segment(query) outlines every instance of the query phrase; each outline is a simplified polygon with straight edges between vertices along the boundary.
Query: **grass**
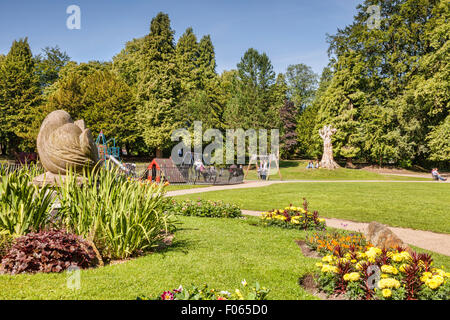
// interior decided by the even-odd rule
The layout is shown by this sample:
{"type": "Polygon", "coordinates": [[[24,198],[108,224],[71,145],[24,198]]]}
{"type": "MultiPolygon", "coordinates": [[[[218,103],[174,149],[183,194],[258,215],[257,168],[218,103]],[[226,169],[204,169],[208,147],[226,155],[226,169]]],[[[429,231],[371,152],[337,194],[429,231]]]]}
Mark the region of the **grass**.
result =
{"type": "Polygon", "coordinates": [[[337,218],[355,221],[366,222],[376,221],[397,227],[403,227],[445,233],[450,233],[450,196],[450,184],[442,183],[391,183],[353,182],[331,183],[294,183],[276,184],[265,187],[219,191],[179,196],[175,199],[198,199],[221,200],[238,205],[242,209],[262,211],[285,207],[290,204],[301,205],[303,196],[307,199],[312,210],[318,210],[321,216],[331,218],[337,218]]]}
{"type": "Polygon", "coordinates": [[[172,191],[188,189],[192,189],[209,187],[212,185],[192,185],[184,184],[180,184],[178,185],[169,185],[166,187],[165,188],[166,191],[172,191]]]}
{"type": "MultiPolygon", "coordinates": [[[[119,264],[81,271],[81,290],[71,290],[67,288],[67,274],[0,275],[0,299],[135,299],[139,295],[155,296],[165,290],[176,288],[181,284],[185,285],[194,284],[200,285],[206,283],[213,287],[223,290],[235,290],[244,278],[250,285],[256,281],[271,289],[268,299],[318,299],[302,289],[298,284],[298,278],[308,273],[315,272],[317,259],[304,257],[294,240],[305,239],[307,234],[303,231],[282,229],[277,227],[262,227],[253,225],[258,219],[250,216],[246,220],[240,219],[228,219],[185,217],[180,217],[183,226],[176,233],[174,245],[166,251],[155,253],[119,264]]],[[[450,270],[450,257],[434,254],[435,266],[450,270]]],[[[425,250],[412,247],[421,252],[430,252],[425,250]]]]}
{"type": "MultiPolygon", "coordinates": [[[[411,177],[388,175],[384,175],[377,173],[363,170],[339,168],[335,170],[317,169],[305,169],[309,161],[280,161],[280,169],[283,180],[408,180],[406,181],[414,180],[418,181],[425,180],[431,180],[431,178],[411,177]]],[[[253,165],[246,179],[250,180],[254,180],[258,179],[256,170],[253,165]]],[[[270,176],[270,180],[280,180],[277,172],[274,172],[274,174],[270,176]]]]}
{"type": "Polygon", "coordinates": [[[67,274],[43,274],[10,276],[0,274],[0,299],[134,299],[139,295],[155,296],[165,290],[176,288],[181,284],[185,285],[194,284],[200,285],[206,283],[218,289],[231,291],[240,286],[240,282],[244,279],[251,285],[256,281],[271,289],[269,299],[316,299],[298,286],[298,278],[315,270],[315,259],[304,257],[294,240],[304,238],[306,234],[302,231],[281,229],[272,227],[266,228],[251,225],[256,219],[251,217],[247,219],[228,219],[185,217],[179,217],[183,224],[181,230],[177,231],[174,246],[165,252],[155,253],[120,264],[107,266],[102,268],[81,271],[81,290],[73,291],[67,288],[67,274]]]}

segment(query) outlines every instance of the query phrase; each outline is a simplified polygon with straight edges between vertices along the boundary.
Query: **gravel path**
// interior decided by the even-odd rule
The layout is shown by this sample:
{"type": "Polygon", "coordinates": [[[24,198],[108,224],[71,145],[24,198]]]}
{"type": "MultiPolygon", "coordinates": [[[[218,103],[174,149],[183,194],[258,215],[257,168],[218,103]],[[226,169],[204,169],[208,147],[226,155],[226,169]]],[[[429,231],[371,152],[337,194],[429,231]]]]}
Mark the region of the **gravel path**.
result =
{"type": "MultiPolygon", "coordinates": [[[[389,227],[395,234],[406,243],[425,249],[445,255],[450,256],[450,235],[437,233],[429,231],[416,230],[407,228],[389,227]]],[[[263,187],[279,183],[293,183],[297,182],[318,183],[324,183],[337,182],[341,183],[358,182],[415,183],[440,183],[435,181],[410,181],[362,180],[290,180],[288,181],[246,181],[242,184],[221,186],[214,186],[201,188],[178,190],[167,192],[166,196],[174,196],[224,190],[263,187]]],[[[338,219],[332,218],[325,218],[328,226],[341,229],[363,232],[367,229],[368,223],[364,223],[338,219]]],[[[245,215],[259,216],[259,211],[242,210],[245,215]]]]}

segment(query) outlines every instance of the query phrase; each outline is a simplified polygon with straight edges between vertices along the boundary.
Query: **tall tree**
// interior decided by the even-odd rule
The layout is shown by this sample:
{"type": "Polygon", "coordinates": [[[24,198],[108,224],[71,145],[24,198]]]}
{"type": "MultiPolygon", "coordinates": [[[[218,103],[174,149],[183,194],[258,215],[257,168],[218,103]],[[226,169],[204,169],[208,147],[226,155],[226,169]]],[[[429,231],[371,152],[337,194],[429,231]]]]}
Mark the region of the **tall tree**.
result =
{"type": "Polygon", "coordinates": [[[111,68],[111,64],[102,64],[95,62],[78,64],[71,62],[62,70],[60,79],[54,84],[46,104],[42,108],[42,118],[50,112],[61,108],[69,112],[73,119],[84,119],[94,135],[102,130],[107,137],[114,137],[118,145],[127,147],[127,151],[132,152],[138,137],[135,118],[136,108],[136,100],[132,90],[111,68]]]}
{"type": "Polygon", "coordinates": [[[162,150],[172,144],[170,138],[173,130],[181,126],[182,114],[178,107],[178,103],[180,91],[180,84],[177,73],[176,59],[174,39],[174,32],[170,26],[170,20],[167,14],[159,13],[156,17],[152,19],[150,27],[150,34],[146,36],[143,45],[143,54],[142,69],[138,76],[138,89],[137,94],[141,102],[138,107],[137,115],[141,132],[144,140],[148,147],[157,149],[157,156],[162,156],[162,150]]]}
{"type": "Polygon", "coordinates": [[[308,158],[318,158],[322,151],[322,141],[319,136],[316,126],[318,113],[320,109],[323,94],[325,93],[331,81],[333,74],[331,69],[328,66],[323,69],[318,88],[314,94],[314,98],[312,102],[304,108],[298,119],[297,128],[297,135],[299,150],[299,154],[308,158]]]}
{"type": "Polygon", "coordinates": [[[35,138],[30,130],[32,124],[37,112],[37,107],[40,102],[40,95],[39,82],[35,70],[35,66],[30,47],[27,38],[14,41],[9,52],[0,65],[0,127],[2,144],[7,146],[11,149],[20,148],[18,149],[32,150],[35,146],[35,138]]]}
{"type": "Polygon", "coordinates": [[[49,86],[56,82],[59,76],[60,70],[70,61],[70,57],[68,56],[66,52],[62,52],[58,46],[54,47],[47,47],[42,50],[44,54],[40,54],[35,57],[36,65],[37,72],[39,77],[41,87],[44,88],[49,86]]]}
{"type": "Polygon", "coordinates": [[[290,100],[294,102],[300,113],[308,105],[312,102],[318,83],[318,76],[313,71],[310,67],[304,64],[297,64],[295,65],[289,65],[286,72],[285,76],[288,88],[288,96],[290,100]]]}
{"type": "Polygon", "coordinates": [[[234,127],[237,122],[245,129],[252,128],[279,128],[279,121],[274,122],[274,119],[279,119],[279,111],[284,102],[284,98],[280,101],[276,101],[274,90],[276,83],[275,73],[272,65],[268,57],[265,53],[260,54],[257,50],[250,48],[244,55],[238,64],[237,77],[233,80],[232,97],[228,102],[225,111],[225,118],[228,125],[234,127]]]}

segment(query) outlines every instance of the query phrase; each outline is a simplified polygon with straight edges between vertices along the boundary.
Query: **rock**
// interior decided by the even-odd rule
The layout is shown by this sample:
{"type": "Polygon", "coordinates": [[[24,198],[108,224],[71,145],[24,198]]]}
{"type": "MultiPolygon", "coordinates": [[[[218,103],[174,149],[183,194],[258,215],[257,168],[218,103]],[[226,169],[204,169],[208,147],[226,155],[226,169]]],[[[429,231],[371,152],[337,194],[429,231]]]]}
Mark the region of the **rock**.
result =
{"type": "MultiPolygon", "coordinates": [[[[68,170],[71,169],[76,173],[80,173],[84,168],[91,169],[99,162],[97,148],[93,140],[91,132],[85,125],[84,120],[73,121],[70,115],[66,111],[58,110],[49,114],[44,120],[41,126],[37,139],[37,147],[41,163],[47,172],[40,176],[36,177],[33,181],[36,185],[50,184],[52,185],[59,184],[60,176],[64,179],[68,170]]],[[[79,183],[84,182],[80,179],[79,183]]]]}
{"type": "Polygon", "coordinates": [[[408,245],[403,242],[396,234],[385,225],[384,225],[375,221],[369,224],[367,229],[366,236],[367,240],[372,244],[377,247],[382,248],[394,248],[401,247],[406,249],[409,251],[411,250],[408,245]]]}

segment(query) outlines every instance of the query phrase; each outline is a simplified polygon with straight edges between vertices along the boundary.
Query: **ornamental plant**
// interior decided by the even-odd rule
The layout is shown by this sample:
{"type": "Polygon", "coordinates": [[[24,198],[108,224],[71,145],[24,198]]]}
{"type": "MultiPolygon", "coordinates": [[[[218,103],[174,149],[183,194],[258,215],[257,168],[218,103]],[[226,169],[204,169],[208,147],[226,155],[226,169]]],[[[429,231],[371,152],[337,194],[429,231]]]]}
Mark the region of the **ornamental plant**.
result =
{"type": "Polygon", "coordinates": [[[221,201],[216,201],[204,200],[198,199],[200,200],[187,200],[178,202],[174,200],[172,201],[171,206],[167,209],[177,215],[204,217],[229,218],[233,218],[242,217],[242,213],[240,208],[237,205],[225,203],[221,201]]]}
{"type": "Polygon", "coordinates": [[[98,260],[94,250],[88,242],[80,237],[62,230],[51,230],[35,233],[30,233],[24,236],[18,237],[14,242],[6,256],[2,259],[1,266],[4,272],[12,274],[44,272],[45,273],[56,272],[61,272],[71,267],[77,267],[83,269],[96,266],[98,264],[98,260]]]}
{"type": "Polygon", "coordinates": [[[54,200],[54,196],[50,187],[46,186],[40,188],[32,183],[33,177],[39,173],[39,169],[35,166],[27,167],[26,166],[13,171],[0,177],[0,232],[6,232],[14,236],[21,236],[33,231],[37,231],[51,225],[50,214],[54,200]]]}
{"type": "Polygon", "coordinates": [[[325,219],[319,218],[318,211],[310,212],[308,209],[308,204],[305,198],[302,207],[296,207],[291,204],[283,209],[274,210],[267,212],[261,212],[261,224],[265,226],[276,226],[284,228],[296,229],[305,230],[325,230],[326,226],[325,219]]]}
{"type": "Polygon", "coordinates": [[[433,262],[431,256],[426,254],[410,253],[402,248],[390,249],[382,249],[375,247],[370,247],[364,251],[344,251],[337,245],[331,254],[326,255],[316,265],[320,270],[317,281],[319,289],[329,294],[344,294],[350,299],[404,300],[423,299],[431,299],[446,300],[450,299],[450,273],[438,268],[433,267],[433,262]]]}
{"type": "Polygon", "coordinates": [[[313,234],[306,238],[306,243],[311,249],[316,251],[324,255],[332,254],[337,245],[338,247],[345,252],[365,251],[372,246],[366,239],[362,233],[349,233],[342,231],[335,231],[331,232],[314,232],[313,234]]]}
{"type": "Polygon", "coordinates": [[[92,241],[98,249],[105,260],[116,259],[124,259],[141,254],[156,247],[163,241],[166,234],[174,230],[174,216],[163,211],[168,201],[164,196],[165,190],[163,184],[150,184],[129,180],[116,169],[107,170],[100,168],[94,168],[92,172],[83,172],[84,186],[78,186],[76,175],[70,171],[58,190],[58,197],[61,205],[57,219],[60,225],[70,231],[92,241]]]}
{"type": "Polygon", "coordinates": [[[218,290],[210,287],[206,284],[200,287],[193,285],[186,287],[181,286],[177,289],[165,291],[163,293],[152,299],[145,296],[141,296],[136,299],[141,300],[266,300],[268,293],[269,295],[270,290],[264,287],[261,287],[257,281],[254,286],[248,286],[247,282],[243,280],[240,288],[236,289],[232,292],[218,290]]]}

